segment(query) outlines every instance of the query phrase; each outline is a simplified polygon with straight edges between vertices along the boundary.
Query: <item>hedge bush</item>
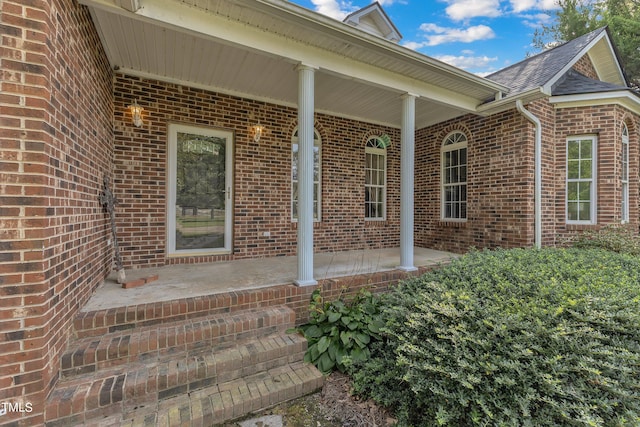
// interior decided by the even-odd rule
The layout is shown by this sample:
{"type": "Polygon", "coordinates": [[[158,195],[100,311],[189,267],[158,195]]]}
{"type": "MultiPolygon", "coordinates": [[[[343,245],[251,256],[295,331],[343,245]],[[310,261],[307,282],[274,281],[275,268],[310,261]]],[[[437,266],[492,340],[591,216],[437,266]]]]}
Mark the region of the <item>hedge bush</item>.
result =
{"type": "Polygon", "coordinates": [[[370,360],[360,365],[354,374],[354,391],[370,397],[395,410],[401,425],[433,426],[640,426],[640,262],[637,258],[602,250],[544,249],[473,252],[438,270],[405,282],[390,294],[383,311],[386,318],[383,341],[376,345],[370,360]]]}
{"type": "Polygon", "coordinates": [[[608,225],[596,230],[591,230],[585,231],[570,238],[567,243],[571,246],[579,248],[601,248],[620,253],[624,253],[637,256],[640,255],[640,237],[637,233],[637,225],[627,224],[625,225],[608,225]]]}

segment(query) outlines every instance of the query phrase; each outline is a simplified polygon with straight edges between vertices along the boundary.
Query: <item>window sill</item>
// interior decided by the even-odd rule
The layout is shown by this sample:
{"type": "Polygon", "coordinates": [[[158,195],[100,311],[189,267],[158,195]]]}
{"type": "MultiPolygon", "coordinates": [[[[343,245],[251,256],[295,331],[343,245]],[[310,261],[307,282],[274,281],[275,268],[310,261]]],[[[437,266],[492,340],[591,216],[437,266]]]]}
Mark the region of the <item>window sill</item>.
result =
{"type": "Polygon", "coordinates": [[[467,227],[468,219],[460,220],[444,219],[440,219],[438,224],[442,227],[453,228],[465,228],[467,227]]]}
{"type": "Polygon", "coordinates": [[[579,231],[586,230],[595,229],[599,226],[598,225],[597,223],[567,223],[566,226],[567,226],[567,230],[572,231],[579,231]]]}

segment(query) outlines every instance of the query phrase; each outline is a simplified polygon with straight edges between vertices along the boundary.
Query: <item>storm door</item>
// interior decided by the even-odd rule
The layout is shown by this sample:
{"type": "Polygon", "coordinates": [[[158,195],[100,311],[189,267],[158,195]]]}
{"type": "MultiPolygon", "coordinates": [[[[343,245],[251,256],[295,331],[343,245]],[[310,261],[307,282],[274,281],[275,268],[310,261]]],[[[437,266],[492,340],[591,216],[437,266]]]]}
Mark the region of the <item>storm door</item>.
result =
{"type": "Polygon", "coordinates": [[[232,171],[233,133],[226,131],[173,124],[169,128],[169,146],[168,159],[169,165],[168,190],[169,190],[167,236],[169,254],[193,254],[226,253],[231,252],[232,200],[232,171]]]}

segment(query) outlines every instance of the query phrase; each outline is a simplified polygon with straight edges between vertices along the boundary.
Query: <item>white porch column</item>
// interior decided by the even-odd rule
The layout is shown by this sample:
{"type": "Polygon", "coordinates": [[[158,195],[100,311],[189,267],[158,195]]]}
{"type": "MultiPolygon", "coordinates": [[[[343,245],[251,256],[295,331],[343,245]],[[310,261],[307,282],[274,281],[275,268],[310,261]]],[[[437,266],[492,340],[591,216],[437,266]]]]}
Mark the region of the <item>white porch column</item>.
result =
{"type": "Polygon", "coordinates": [[[299,77],[298,94],[298,206],[297,243],[297,278],[295,283],[300,286],[306,286],[318,284],[313,275],[313,261],[314,251],[313,247],[314,195],[314,80],[315,68],[302,64],[297,67],[299,77]]]}
{"type": "Polygon", "coordinates": [[[400,209],[401,213],[400,222],[400,265],[398,268],[405,271],[413,271],[418,269],[414,266],[414,180],[415,134],[415,104],[416,96],[411,94],[406,94],[402,96],[402,117],[401,140],[401,192],[400,209]]]}

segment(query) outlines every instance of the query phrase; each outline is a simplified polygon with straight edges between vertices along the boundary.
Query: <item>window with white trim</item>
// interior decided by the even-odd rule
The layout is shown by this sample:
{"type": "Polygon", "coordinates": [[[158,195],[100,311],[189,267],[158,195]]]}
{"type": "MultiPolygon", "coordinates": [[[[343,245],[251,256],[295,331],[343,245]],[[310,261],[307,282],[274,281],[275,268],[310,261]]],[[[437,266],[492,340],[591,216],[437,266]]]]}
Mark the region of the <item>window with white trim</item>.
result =
{"type": "Polygon", "coordinates": [[[567,140],[567,193],[566,197],[567,223],[573,223],[594,224],[596,221],[596,206],[597,202],[596,197],[596,136],[583,136],[581,137],[572,137],[567,140]]]}
{"type": "Polygon", "coordinates": [[[621,177],[621,219],[623,223],[629,222],[629,135],[627,126],[623,123],[622,136],[621,177]]]}
{"type": "Polygon", "coordinates": [[[386,216],[386,144],[382,137],[372,137],[367,142],[365,148],[365,219],[372,220],[384,220],[386,216]]]}
{"type": "Polygon", "coordinates": [[[444,139],[441,151],[441,163],[442,167],[441,176],[441,204],[442,210],[441,215],[443,219],[447,220],[462,221],[467,219],[467,146],[468,140],[464,133],[456,131],[450,134],[444,139]]]}
{"type": "MultiPolygon", "coordinates": [[[[313,173],[314,177],[313,188],[314,195],[313,200],[313,209],[314,221],[320,221],[321,203],[321,139],[319,133],[314,128],[314,147],[313,154],[314,160],[313,173]]],[[[298,187],[298,149],[299,151],[298,129],[296,128],[292,136],[292,191],[291,204],[292,220],[297,222],[298,216],[298,202],[299,198],[298,187]]]]}

